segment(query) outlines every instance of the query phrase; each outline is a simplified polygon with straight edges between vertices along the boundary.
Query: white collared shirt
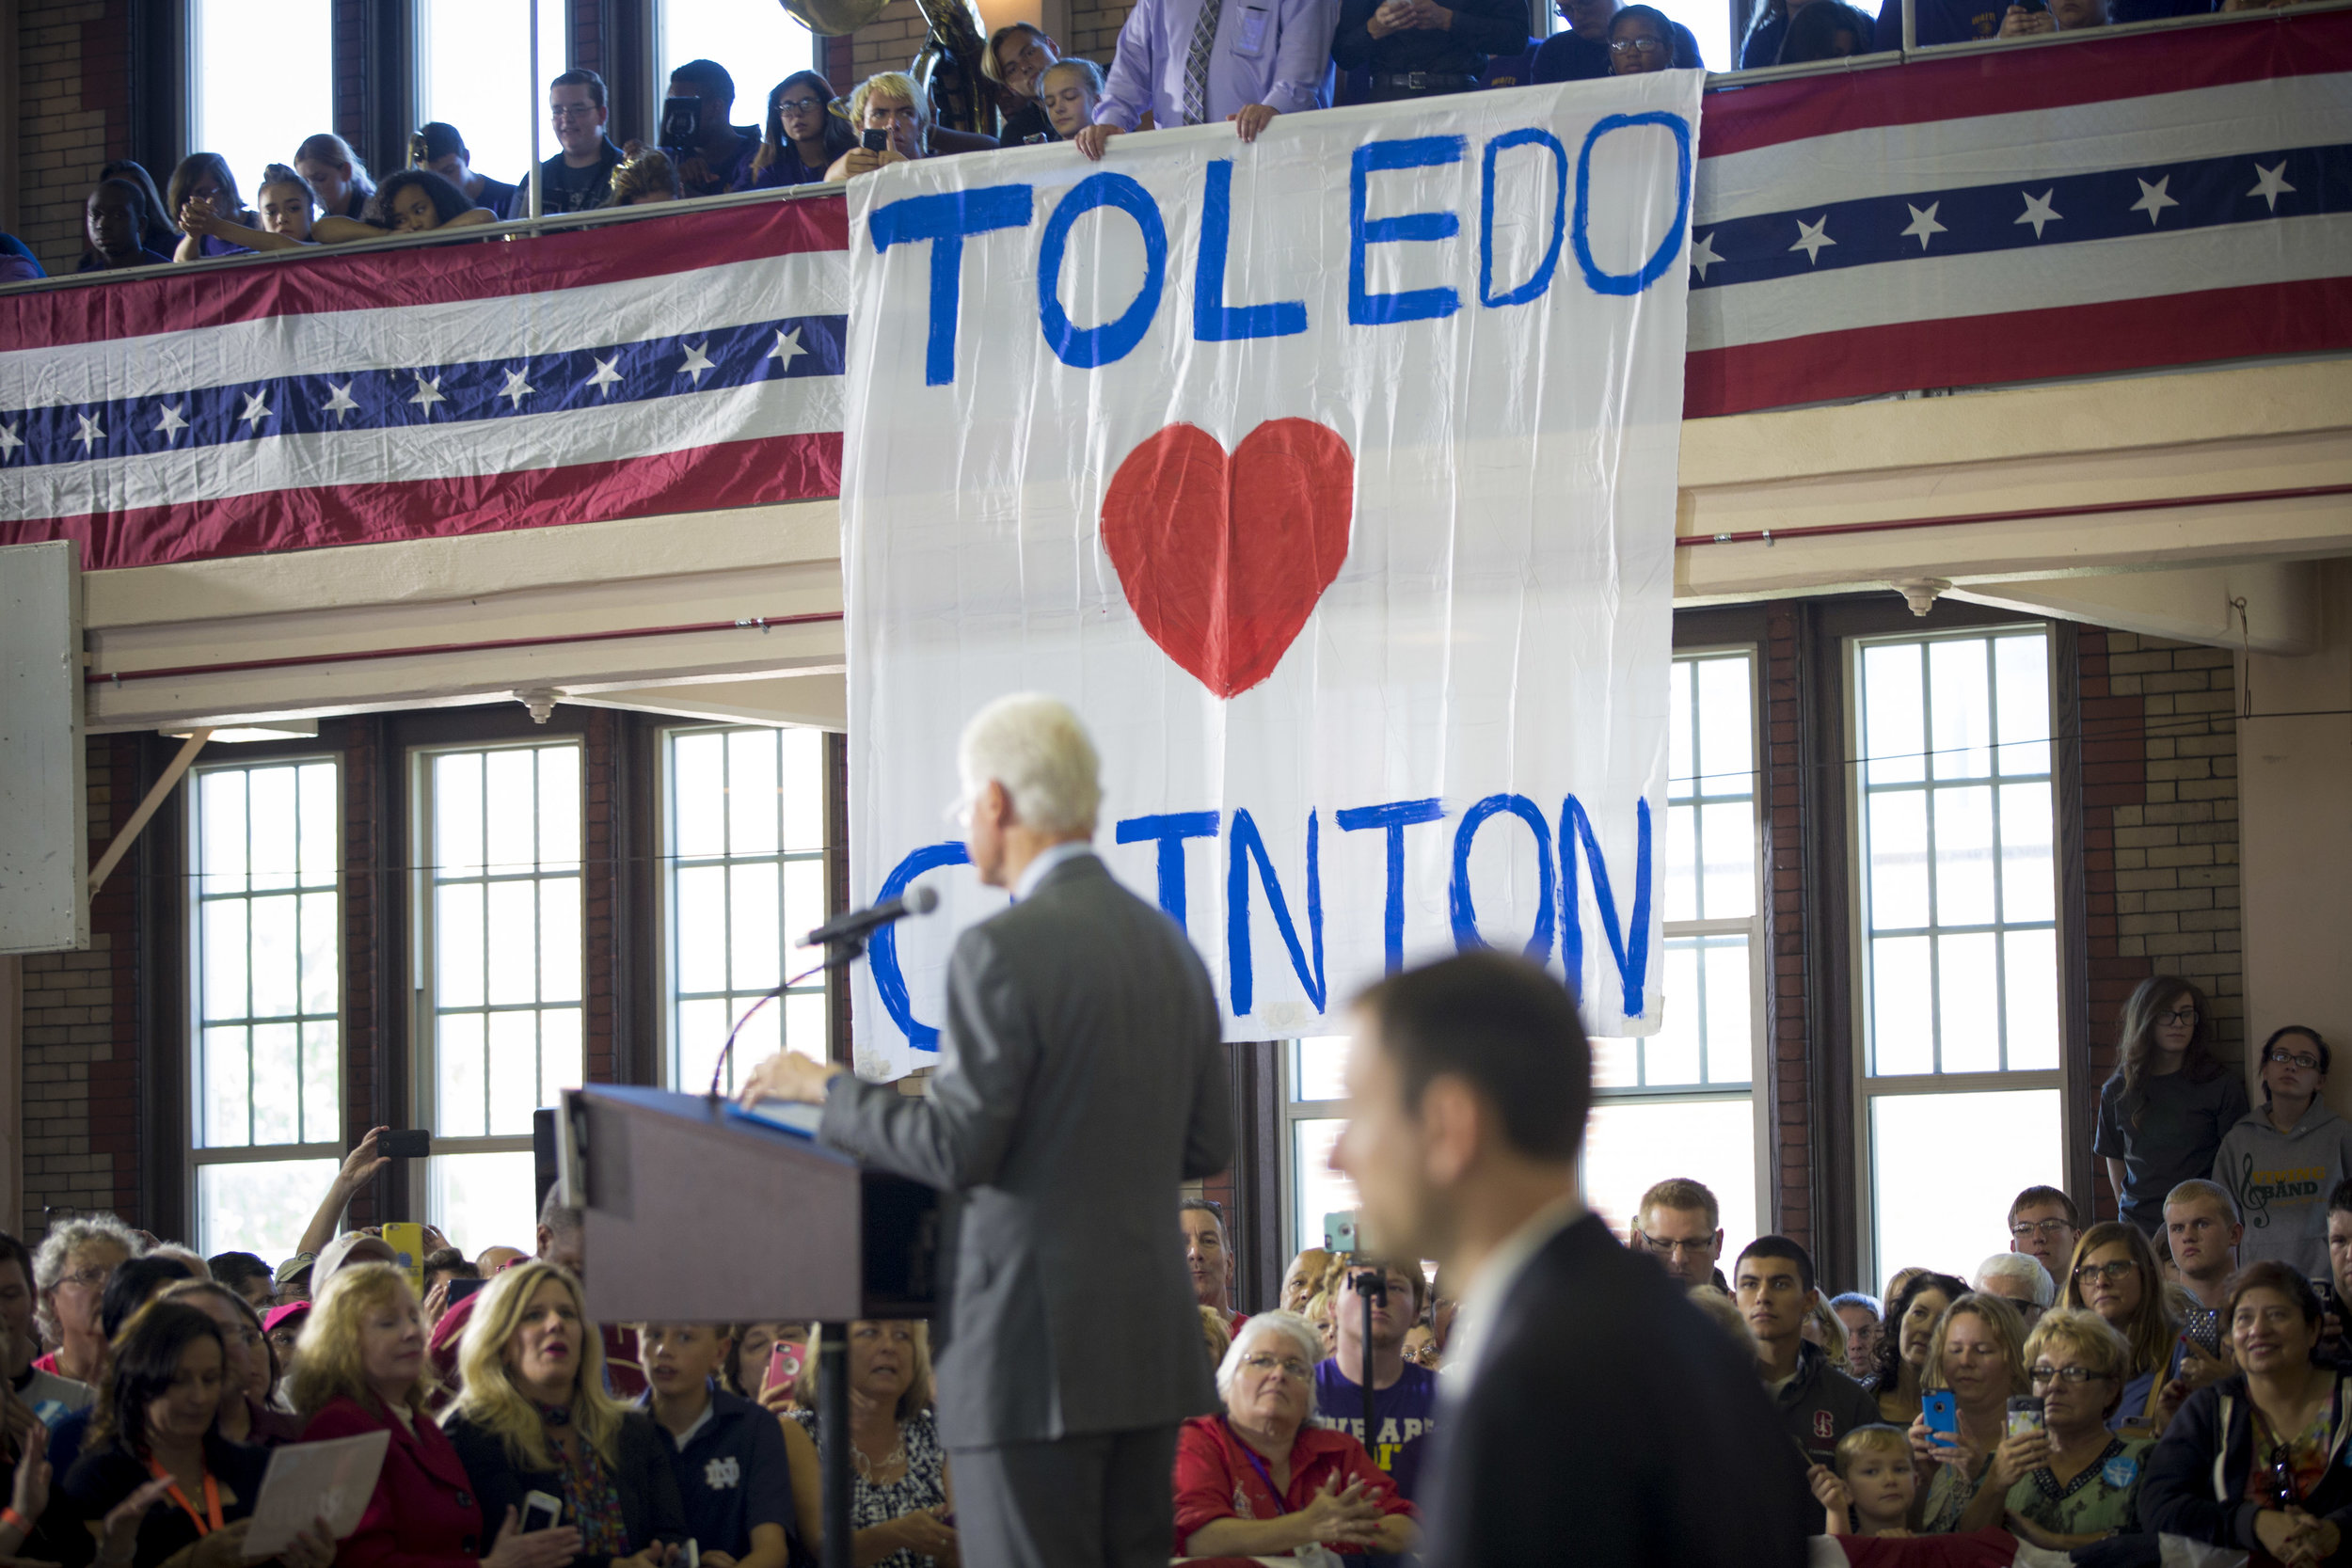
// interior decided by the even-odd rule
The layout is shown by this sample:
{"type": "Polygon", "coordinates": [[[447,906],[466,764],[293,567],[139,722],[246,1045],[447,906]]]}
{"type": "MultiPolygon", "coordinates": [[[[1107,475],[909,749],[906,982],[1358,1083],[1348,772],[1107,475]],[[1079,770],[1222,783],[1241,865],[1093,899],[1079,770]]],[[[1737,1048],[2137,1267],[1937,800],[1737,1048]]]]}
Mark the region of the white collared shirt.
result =
{"type": "Polygon", "coordinates": [[[1074,859],[1094,854],[1089,841],[1073,840],[1054,845],[1038,854],[1025,868],[1012,891],[1012,897],[1017,901],[1028,897],[1041,881],[1055,869],[1074,859]]]}
{"type": "Polygon", "coordinates": [[[1452,1400],[1463,1397],[1476,1377],[1493,1320],[1517,1281],[1536,1254],[1562,1230],[1583,1216],[1584,1209],[1573,1191],[1538,1210],[1490,1253],[1462,1292],[1443,1361],[1448,1374],[1440,1385],[1452,1400]]]}

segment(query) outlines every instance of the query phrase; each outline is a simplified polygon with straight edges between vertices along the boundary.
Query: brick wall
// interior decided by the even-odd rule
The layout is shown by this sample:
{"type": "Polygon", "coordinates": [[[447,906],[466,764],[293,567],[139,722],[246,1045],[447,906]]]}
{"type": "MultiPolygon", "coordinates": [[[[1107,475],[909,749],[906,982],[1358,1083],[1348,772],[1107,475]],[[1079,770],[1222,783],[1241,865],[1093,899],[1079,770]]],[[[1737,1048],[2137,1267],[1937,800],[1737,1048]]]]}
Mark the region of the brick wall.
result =
{"type": "Polygon", "coordinates": [[[128,55],[131,33],[130,0],[21,0],[18,9],[18,211],[14,231],[52,273],[72,272],[83,249],[83,206],[102,165],[130,152],[128,55]]]}
{"type": "MultiPolygon", "coordinates": [[[[2119,1013],[2134,986],[2153,973],[2179,974],[2207,993],[2217,1052],[2234,1066],[2245,1053],[2235,735],[2235,674],[2230,651],[2085,627],[2080,637],[2084,727],[2086,860],[2092,1084],[2103,1082],[2116,1068],[2119,1013]]],[[[2098,1213],[2113,1215],[2116,1200],[2103,1168],[2095,1172],[2098,1213]]]]}
{"type": "MultiPolygon", "coordinates": [[[[46,1208],[109,1209],[138,1224],[139,1161],[133,864],[118,868],[93,903],[91,944],[87,951],[32,955],[24,958],[24,1208],[15,1233],[29,1240],[41,1234],[46,1208]]],[[[93,864],[136,805],[136,738],[131,736],[91,737],[86,752],[90,856],[93,864]]]]}

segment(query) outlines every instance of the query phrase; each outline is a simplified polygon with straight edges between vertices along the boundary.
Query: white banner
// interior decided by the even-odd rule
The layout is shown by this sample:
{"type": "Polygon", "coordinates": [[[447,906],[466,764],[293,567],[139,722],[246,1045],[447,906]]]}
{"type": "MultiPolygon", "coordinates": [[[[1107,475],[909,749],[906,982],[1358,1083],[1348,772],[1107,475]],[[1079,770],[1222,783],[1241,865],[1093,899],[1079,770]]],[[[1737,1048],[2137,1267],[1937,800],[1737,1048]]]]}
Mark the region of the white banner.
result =
{"type": "Polygon", "coordinates": [[[1114,137],[1101,165],[1061,145],[909,164],[850,184],[851,337],[843,501],[850,674],[851,896],[866,903],[927,878],[942,911],[883,934],[853,994],[859,1070],[894,1077],[934,1059],[945,962],[956,932],[1005,905],[977,882],[945,810],[959,797],[955,745],[964,721],[990,699],[1024,689],[1058,693],[1084,714],[1104,758],[1105,803],[1096,846],[1120,879],[1182,921],[1216,980],[1232,1039],[1329,1033],[1353,992],[1402,963],[1479,943],[1534,955],[1576,985],[1597,1033],[1648,1034],[1659,1024],[1673,541],[1685,328],[1686,249],[1701,74],[1674,72],[1279,118],[1251,145],[1224,124],[1114,137]]]}

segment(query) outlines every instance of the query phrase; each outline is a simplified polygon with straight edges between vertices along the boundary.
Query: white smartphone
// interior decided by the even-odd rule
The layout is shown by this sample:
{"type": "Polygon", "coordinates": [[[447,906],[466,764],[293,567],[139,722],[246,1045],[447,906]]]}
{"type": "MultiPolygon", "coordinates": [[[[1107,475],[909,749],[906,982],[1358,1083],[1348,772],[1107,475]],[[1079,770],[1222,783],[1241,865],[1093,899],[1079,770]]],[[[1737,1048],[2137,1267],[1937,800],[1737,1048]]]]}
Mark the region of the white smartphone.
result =
{"type": "Polygon", "coordinates": [[[533,1490],[524,1497],[520,1528],[527,1533],[552,1528],[559,1521],[562,1510],[561,1500],[546,1493],[533,1490]]]}

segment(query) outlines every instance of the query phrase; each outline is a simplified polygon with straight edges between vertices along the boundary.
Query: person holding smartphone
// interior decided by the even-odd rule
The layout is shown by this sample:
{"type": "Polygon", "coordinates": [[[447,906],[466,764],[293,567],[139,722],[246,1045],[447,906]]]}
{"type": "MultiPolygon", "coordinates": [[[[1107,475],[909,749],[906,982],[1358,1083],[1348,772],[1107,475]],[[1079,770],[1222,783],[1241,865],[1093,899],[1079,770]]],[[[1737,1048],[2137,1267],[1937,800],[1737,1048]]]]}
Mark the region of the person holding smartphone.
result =
{"type": "Polygon", "coordinates": [[[2010,1400],[2005,1436],[1994,1451],[1984,1481],[1962,1517],[1961,1529],[2004,1528],[2045,1550],[2070,1550],[2116,1534],[2137,1531],[2137,1500],[2153,1440],[2118,1436],[2106,1423],[2121,1402],[2130,1353],[2121,1335],[2093,1312],[2058,1309],[2045,1315],[2026,1343],[2031,1393],[2010,1400]]]}
{"type": "Polygon", "coordinates": [[[487,1521],[455,1448],[429,1414],[425,1324],[403,1270],[385,1262],[363,1262],[341,1270],[306,1311],[303,1358],[293,1377],[292,1399],[305,1418],[304,1440],[324,1441],[385,1430],[390,1436],[373,1493],[355,1532],[337,1547],[339,1568],[565,1568],[580,1546],[578,1529],[567,1528],[530,1531],[513,1508],[487,1521]]]}
{"type": "Polygon", "coordinates": [[[860,143],[839,156],[824,173],[826,182],[835,182],[871,173],[888,164],[928,157],[930,125],[921,88],[904,72],[887,71],[873,74],[854,89],[850,101],[850,120],[859,132],[860,143]]]}
{"type": "Polygon", "coordinates": [[[2017,1313],[2006,1298],[1971,1292],[1953,1302],[1937,1324],[1923,1376],[1923,1411],[1909,1430],[1915,1456],[1929,1482],[1918,1504],[1921,1533],[1950,1533],[1961,1528],[1963,1513],[1982,1484],[1994,1453],[2006,1434],[2009,1400],[2029,1391],[2024,1363],[2025,1332],[2017,1313]]]}

